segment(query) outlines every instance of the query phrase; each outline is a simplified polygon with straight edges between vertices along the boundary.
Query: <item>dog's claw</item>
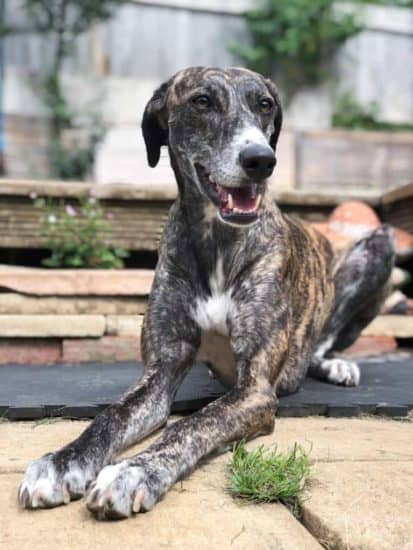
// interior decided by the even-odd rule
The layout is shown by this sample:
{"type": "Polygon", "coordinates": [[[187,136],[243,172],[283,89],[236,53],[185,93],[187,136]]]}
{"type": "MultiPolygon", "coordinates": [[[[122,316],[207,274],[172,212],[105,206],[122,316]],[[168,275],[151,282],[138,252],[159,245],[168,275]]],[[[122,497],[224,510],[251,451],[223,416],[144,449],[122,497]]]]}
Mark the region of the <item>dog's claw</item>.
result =
{"type": "Polygon", "coordinates": [[[42,490],[36,489],[32,495],[31,500],[31,506],[32,508],[36,508],[41,507],[41,505],[46,503],[47,502],[43,499],[43,495],[41,491],[42,490]]]}
{"type": "Polygon", "coordinates": [[[63,502],[64,504],[68,504],[69,503],[71,499],[69,490],[69,486],[67,482],[63,482],[62,489],[63,498],[63,502]]]}
{"type": "Polygon", "coordinates": [[[88,509],[93,509],[96,505],[99,493],[98,489],[95,488],[96,484],[96,482],[94,485],[88,493],[86,497],[87,501],[87,505],[88,509]]]}
{"type": "Polygon", "coordinates": [[[30,496],[29,492],[27,488],[22,489],[22,485],[20,485],[18,493],[18,502],[21,508],[26,508],[28,504],[30,496]]]}
{"type": "Polygon", "coordinates": [[[142,503],[145,497],[145,493],[143,489],[141,489],[136,492],[133,503],[132,510],[134,513],[138,513],[141,509],[142,503]]]}
{"type": "Polygon", "coordinates": [[[87,494],[95,487],[96,483],[96,481],[94,480],[90,480],[86,485],[86,494],[87,494]]]}

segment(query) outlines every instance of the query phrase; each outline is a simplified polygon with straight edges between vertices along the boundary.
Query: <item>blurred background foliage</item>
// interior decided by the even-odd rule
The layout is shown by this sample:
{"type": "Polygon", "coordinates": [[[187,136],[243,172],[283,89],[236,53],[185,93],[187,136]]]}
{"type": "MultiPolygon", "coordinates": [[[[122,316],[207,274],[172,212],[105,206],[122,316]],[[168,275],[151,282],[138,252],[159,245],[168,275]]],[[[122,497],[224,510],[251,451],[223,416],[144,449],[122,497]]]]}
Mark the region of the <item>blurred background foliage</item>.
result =
{"type": "Polygon", "coordinates": [[[377,103],[373,102],[366,106],[357,101],[351,92],[347,92],[338,96],[336,100],[335,107],[332,114],[332,127],[352,129],[358,129],[376,131],[413,131],[413,124],[405,123],[391,123],[380,120],[378,114],[378,108],[377,103]]]}
{"type": "MultiPolygon", "coordinates": [[[[362,20],[357,11],[349,12],[337,8],[337,3],[333,0],[267,0],[261,7],[245,12],[244,16],[251,38],[251,45],[232,43],[229,48],[251,69],[269,76],[275,76],[289,96],[303,86],[317,84],[328,74],[332,74],[332,63],[336,50],[345,40],[361,31],[363,27],[362,20]]],[[[413,0],[375,0],[375,4],[409,7],[413,5],[413,0]]],[[[353,4],[363,5],[367,3],[363,0],[356,0],[353,4]]]]}
{"type": "Polygon", "coordinates": [[[25,26],[0,25],[0,37],[13,34],[32,33],[49,36],[53,47],[53,60],[50,68],[41,83],[44,101],[49,111],[51,139],[50,152],[50,160],[53,177],[69,180],[83,179],[89,175],[93,165],[95,148],[104,133],[104,127],[100,118],[94,113],[84,113],[80,116],[72,110],[63,92],[61,80],[62,66],[64,59],[72,53],[77,37],[86,31],[94,22],[105,21],[111,18],[115,9],[126,2],[126,0],[23,0],[21,6],[26,13],[29,24],[25,26]],[[81,140],[70,140],[70,145],[65,144],[64,136],[65,130],[78,127],[88,129],[81,140]]]}

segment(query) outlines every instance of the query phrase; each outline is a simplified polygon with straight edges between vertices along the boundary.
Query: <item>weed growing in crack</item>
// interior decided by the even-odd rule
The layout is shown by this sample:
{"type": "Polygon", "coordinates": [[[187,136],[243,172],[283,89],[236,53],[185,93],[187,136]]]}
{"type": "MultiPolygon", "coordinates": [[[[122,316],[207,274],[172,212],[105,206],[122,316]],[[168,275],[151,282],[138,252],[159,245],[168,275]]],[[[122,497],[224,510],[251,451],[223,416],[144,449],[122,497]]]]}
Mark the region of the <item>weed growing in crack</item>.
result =
{"type": "Polygon", "coordinates": [[[241,441],[234,446],[232,457],[228,470],[229,488],[230,493],[235,497],[255,502],[273,502],[280,501],[289,507],[295,515],[299,512],[300,496],[308,482],[311,471],[311,467],[308,452],[298,444],[294,444],[293,448],[284,453],[277,453],[277,448],[267,449],[261,446],[249,452],[245,447],[245,442],[241,441]]]}

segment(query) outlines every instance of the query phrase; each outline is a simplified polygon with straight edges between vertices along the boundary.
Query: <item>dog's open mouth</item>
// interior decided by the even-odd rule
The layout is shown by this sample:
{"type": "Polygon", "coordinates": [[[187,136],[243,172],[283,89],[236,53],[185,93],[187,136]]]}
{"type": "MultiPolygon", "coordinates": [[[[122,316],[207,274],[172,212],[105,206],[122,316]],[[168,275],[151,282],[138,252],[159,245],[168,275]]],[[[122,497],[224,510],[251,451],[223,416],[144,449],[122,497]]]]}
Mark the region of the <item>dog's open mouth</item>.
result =
{"type": "Polygon", "coordinates": [[[195,164],[195,166],[199,180],[204,190],[213,203],[218,207],[221,217],[224,221],[233,222],[239,224],[249,224],[256,220],[258,216],[258,211],[265,188],[265,183],[248,183],[238,187],[226,187],[219,184],[213,180],[207,170],[201,164],[195,164]]]}

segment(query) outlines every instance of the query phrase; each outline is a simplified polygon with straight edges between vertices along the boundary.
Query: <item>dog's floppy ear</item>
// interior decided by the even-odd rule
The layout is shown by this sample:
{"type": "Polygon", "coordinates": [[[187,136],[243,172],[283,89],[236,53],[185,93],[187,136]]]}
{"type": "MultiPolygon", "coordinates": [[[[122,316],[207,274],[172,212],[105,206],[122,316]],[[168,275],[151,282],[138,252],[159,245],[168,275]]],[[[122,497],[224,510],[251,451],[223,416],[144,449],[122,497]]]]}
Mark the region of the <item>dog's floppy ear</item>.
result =
{"type": "Polygon", "coordinates": [[[168,90],[170,86],[171,80],[161,85],[154,93],[152,97],[146,106],[143,117],[142,124],[142,130],[146,148],[148,163],[150,167],[155,167],[159,160],[161,147],[168,144],[168,117],[166,111],[166,102],[168,90]]]}
{"type": "Polygon", "coordinates": [[[283,116],[281,103],[278,91],[274,83],[268,79],[264,79],[269,91],[273,98],[277,107],[274,120],[274,130],[270,138],[270,145],[274,151],[275,151],[281,129],[283,116]]]}

